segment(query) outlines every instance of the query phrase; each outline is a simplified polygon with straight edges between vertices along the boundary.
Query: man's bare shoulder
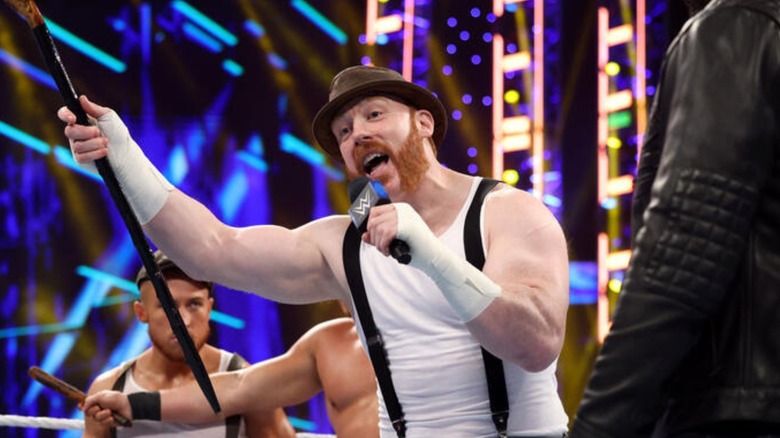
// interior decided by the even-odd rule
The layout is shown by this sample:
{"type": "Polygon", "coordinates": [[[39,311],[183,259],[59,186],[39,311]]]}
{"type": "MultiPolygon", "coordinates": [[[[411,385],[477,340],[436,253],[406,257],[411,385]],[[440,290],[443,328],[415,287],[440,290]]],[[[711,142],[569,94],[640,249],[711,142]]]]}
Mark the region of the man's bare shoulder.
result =
{"type": "Polygon", "coordinates": [[[294,230],[295,232],[300,234],[305,237],[307,241],[315,243],[319,247],[321,252],[327,256],[334,252],[341,255],[341,243],[348,227],[351,221],[348,215],[331,215],[310,222],[294,230]]]}
{"type": "Polygon", "coordinates": [[[352,340],[352,332],[354,332],[354,339],[357,339],[355,327],[352,318],[346,317],[341,317],[321,322],[312,327],[301,337],[297,343],[305,343],[315,345],[321,342],[343,341],[345,339],[352,340]]]}
{"type": "Polygon", "coordinates": [[[499,184],[487,197],[485,201],[486,207],[486,214],[489,221],[509,222],[529,232],[536,229],[551,225],[559,226],[558,221],[546,205],[538,198],[529,192],[504,184],[499,184]]]}
{"type": "Polygon", "coordinates": [[[102,390],[110,390],[123,371],[127,369],[126,363],[106,371],[97,376],[93,381],[88,391],[88,394],[92,394],[102,390]]]}
{"type": "Polygon", "coordinates": [[[322,322],[314,326],[309,332],[316,336],[330,336],[335,335],[340,336],[346,333],[355,331],[355,325],[353,319],[349,317],[341,317],[322,322]]]}
{"type": "Polygon", "coordinates": [[[504,183],[500,183],[487,195],[486,202],[514,203],[520,205],[537,206],[535,205],[543,206],[543,203],[536,197],[527,191],[519,189],[508,184],[504,183]]]}
{"type": "Polygon", "coordinates": [[[295,229],[295,232],[300,233],[304,241],[314,245],[325,260],[334,278],[338,283],[339,286],[338,295],[331,295],[330,298],[344,299],[348,289],[346,278],[344,271],[342,250],[344,237],[347,229],[351,223],[349,216],[343,215],[332,215],[310,222],[303,226],[295,229]]]}
{"type": "Polygon", "coordinates": [[[324,346],[326,350],[335,351],[344,348],[350,348],[357,344],[359,340],[354,322],[350,317],[341,317],[319,323],[311,328],[296,342],[300,347],[304,347],[314,354],[319,354],[320,346],[324,346]]]}

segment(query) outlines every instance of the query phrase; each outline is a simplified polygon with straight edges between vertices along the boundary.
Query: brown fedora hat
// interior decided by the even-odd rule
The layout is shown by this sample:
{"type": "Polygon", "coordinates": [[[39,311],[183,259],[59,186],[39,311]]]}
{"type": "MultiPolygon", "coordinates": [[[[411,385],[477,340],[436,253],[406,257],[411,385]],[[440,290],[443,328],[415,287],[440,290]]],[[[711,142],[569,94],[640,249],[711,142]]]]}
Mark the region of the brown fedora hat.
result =
{"type": "Polygon", "coordinates": [[[338,144],[331,130],[331,123],[336,116],[341,113],[343,106],[357,98],[379,95],[397,98],[404,103],[417,108],[430,111],[434,118],[435,124],[432,138],[437,148],[442,141],[447,130],[447,115],[443,105],[437,97],[428,90],[413,83],[407,81],[396,71],[381,67],[360,65],[347,68],[338,73],[333,79],[331,83],[328,103],[323,106],[313,120],[312,128],[315,139],[323,149],[339,162],[343,162],[338,144]]]}

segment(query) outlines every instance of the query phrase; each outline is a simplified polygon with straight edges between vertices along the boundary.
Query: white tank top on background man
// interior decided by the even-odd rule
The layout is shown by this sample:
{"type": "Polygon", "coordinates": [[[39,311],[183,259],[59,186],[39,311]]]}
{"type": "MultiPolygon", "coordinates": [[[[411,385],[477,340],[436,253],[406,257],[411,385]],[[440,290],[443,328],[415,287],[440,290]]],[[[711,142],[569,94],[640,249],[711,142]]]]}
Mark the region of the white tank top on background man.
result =
{"type": "MultiPolygon", "coordinates": [[[[189,424],[170,422],[163,422],[147,420],[133,420],[132,428],[116,428],[117,438],[148,436],[176,438],[225,438],[227,425],[225,420],[199,424],[189,424]]],[[[125,374],[125,383],[121,392],[129,394],[149,390],[138,385],[133,377],[132,366],[125,374]]],[[[220,349],[220,357],[219,372],[228,370],[233,354],[220,349]]],[[[243,418],[240,423],[238,437],[246,437],[245,426],[243,418]]]]}

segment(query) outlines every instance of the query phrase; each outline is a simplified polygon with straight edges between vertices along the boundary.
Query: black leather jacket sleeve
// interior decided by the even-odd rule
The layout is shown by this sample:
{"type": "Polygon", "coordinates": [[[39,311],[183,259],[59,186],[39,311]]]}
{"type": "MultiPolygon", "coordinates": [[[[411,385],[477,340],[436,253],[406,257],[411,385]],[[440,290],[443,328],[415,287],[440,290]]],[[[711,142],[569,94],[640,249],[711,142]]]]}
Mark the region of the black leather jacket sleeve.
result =
{"type": "Polygon", "coordinates": [[[663,411],[675,371],[699,338],[706,323],[715,315],[734,281],[744,251],[761,189],[770,174],[778,136],[778,90],[780,66],[780,32],[776,23],[766,15],[737,1],[716,1],[688,22],[668,51],[640,162],[632,226],[637,227],[631,260],[609,334],[600,353],[572,429],[571,437],[649,437],[663,411]]]}

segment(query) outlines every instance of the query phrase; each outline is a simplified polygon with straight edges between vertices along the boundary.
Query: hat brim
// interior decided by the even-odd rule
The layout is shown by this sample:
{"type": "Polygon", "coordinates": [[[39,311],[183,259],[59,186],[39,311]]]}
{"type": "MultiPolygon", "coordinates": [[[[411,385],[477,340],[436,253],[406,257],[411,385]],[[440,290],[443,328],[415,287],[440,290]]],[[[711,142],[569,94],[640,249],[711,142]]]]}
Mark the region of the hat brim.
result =
{"type": "Polygon", "coordinates": [[[340,152],[339,146],[331,130],[332,121],[342,110],[344,105],[357,98],[379,95],[383,95],[400,98],[404,102],[417,108],[430,111],[434,119],[434,131],[432,137],[434,144],[438,147],[444,138],[447,127],[447,115],[443,105],[439,99],[428,90],[413,83],[399,80],[379,80],[364,83],[345,92],[336,97],[323,106],[314,118],[312,126],[313,134],[320,146],[332,157],[340,162],[344,162],[340,152]]]}

